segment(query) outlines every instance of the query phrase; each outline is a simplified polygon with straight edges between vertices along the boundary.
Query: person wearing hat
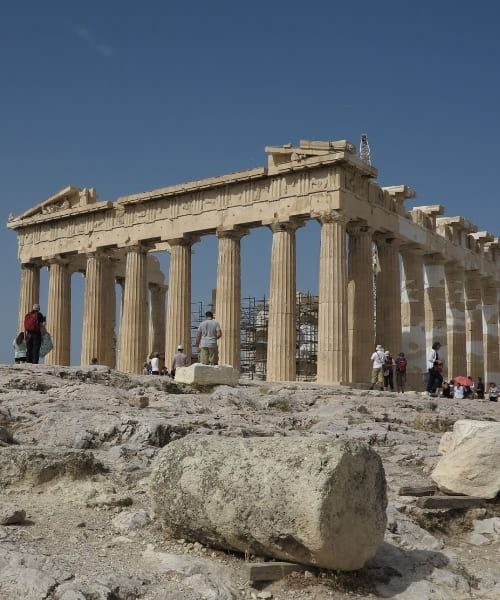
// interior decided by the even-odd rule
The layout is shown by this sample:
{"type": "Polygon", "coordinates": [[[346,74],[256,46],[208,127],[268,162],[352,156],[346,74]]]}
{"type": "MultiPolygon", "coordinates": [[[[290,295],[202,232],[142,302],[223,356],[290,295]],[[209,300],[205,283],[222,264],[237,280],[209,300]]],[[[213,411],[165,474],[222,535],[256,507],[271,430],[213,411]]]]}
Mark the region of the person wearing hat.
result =
{"type": "Polygon", "coordinates": [[[43,334],[45,333],[45,324],[46,320],[40,311],[40,305],[36,302],[33,306],[32,311],[26,314],[24,321],[25,336],[27,353],[26,354],[27,363],[38,364],[40,355],[40,348],[43,334]]]}
{"type": "Polygon", "coordinates": [[[380,390],[383,391],[384,387],[384,383],[383,370],[386,357],[384,351],[383,347],[377,344],[375,352],[371,356],[370,360],[373,362],[372,369],[371,385],[369,389],[374,389],[376,385],[380,385],[380,390]]]}
{"type": "Polygon", "coordinates": [[[190,362],[187,355],[184,353],[184,349],[183,345],[178,345],[177,349],[177,353],[174,355],[172,364],[171,373],[172,378],[176,377],[175,376],[176,369],[180,367],[184,367],[189,366],[190,362]]]}

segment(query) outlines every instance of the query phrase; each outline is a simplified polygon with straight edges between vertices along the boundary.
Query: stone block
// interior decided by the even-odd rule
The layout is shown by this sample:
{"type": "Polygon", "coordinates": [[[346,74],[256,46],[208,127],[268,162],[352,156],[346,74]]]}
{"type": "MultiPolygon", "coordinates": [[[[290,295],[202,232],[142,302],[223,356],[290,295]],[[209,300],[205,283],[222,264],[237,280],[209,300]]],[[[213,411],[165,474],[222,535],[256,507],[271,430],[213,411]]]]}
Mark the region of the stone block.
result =
{"type": "Polygon", "coordinates": [[[151,507],[170,536],[200,542],[204,545],[330,569],[355,570],[360,568],[372,557],[383,540],[387,519],[385,510],[387,505],[385,476],[380,456],[366,443],[320,438],[226,438],[191,434],[169,444],[160,450],[153,467],[150,484],[151,507]]]}
{"type": "Polygon", "coordinates": [[[452,439],[446,443],[448,448],[437,464],[431,476],[433,480],[441,490],[449,494],[460,494],[487,499],[493,499],[500,491],[500,471],[498,467],[500,460],[500,423],[487,421],[465,420],[457,420],[454,425],[452,439]]]}
{"type": "Polygon", "coordinates": [[[185,367],[176,368],[175,381],[179,383],[184,383],[192,385],[225,385],[234,386],[238,384],[239,376],[239,371],[228,365],[219,365],[215,366],[205,365],[198,363],[185,367]]]}

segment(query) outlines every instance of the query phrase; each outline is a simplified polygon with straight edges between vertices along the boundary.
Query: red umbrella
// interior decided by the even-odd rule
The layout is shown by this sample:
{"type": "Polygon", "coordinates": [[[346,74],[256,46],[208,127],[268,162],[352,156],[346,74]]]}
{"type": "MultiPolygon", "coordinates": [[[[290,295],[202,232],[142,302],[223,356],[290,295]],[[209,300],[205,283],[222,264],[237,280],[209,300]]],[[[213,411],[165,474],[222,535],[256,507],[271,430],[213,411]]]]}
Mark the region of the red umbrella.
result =
{"type": "Polygon", "coordinates": [[[465,386],[471,386],[473,383],[472,379],[469,378],[465,376],[456,376],[455,378],[454,376],[454,381],[459,384],[465,386]]]}

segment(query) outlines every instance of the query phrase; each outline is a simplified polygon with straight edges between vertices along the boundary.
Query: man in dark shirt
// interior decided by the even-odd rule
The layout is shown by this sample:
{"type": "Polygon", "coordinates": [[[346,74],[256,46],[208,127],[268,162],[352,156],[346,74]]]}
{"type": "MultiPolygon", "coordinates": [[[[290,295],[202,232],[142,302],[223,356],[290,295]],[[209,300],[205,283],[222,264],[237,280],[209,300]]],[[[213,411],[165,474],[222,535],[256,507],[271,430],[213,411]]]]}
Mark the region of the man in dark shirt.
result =
{"type": "Polygon", "coordinates": [[[27,321],[35,322],[38,323],[34,327],[30,325],[30,329],[26,329],[27,363],[38,364],[39,359],[42,336],[45,331],[44,323],[47,321],[40,311],[40,305],[36,303],[33,307],[32,311],[26,315],[25,322],[25,328],[27,321]],[[27,318],[32,315],[36,317],[32,319],[27,318]]]}

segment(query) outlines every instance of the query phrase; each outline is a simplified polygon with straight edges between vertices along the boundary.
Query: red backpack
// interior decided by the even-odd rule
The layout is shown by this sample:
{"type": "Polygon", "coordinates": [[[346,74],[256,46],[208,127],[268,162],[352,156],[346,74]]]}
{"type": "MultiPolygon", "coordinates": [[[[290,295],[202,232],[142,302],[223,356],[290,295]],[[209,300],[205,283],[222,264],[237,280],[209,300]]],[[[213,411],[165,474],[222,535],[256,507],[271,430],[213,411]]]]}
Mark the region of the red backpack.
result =
{"type": "Polygon", "coordinates": [[[25,331],[30,332],[36,332],[40,331],[39,315],[38,311],[30,311],[25,317],[24,323],[24,327],[25,331]]]}
{"type": "Polygon", "coordinates": [[[406,371],[407,361],[405,358],[401,358],[397,359],[397,368],[399,372],[404,372],[406,371]]]}

